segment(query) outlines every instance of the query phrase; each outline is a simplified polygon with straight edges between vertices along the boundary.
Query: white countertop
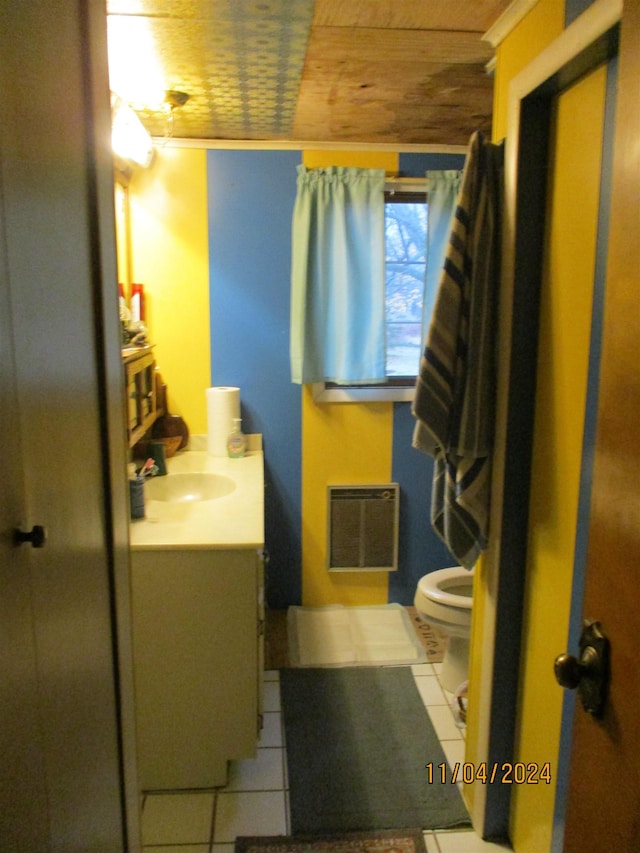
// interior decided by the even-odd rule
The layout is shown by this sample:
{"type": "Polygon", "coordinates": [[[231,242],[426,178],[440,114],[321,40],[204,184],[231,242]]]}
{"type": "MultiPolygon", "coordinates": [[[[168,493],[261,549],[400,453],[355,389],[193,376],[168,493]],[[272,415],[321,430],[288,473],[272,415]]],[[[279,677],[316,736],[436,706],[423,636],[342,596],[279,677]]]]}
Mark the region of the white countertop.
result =
{"type": "Polygon", "coordinates": [[[148,499],[145,494],[145,519],[130,521],[130,547],[135,550],[182,549],[186,548],[215,549],[260,548],[264,546],[264,489],[263,452],[255,450],[238,459],[211,456],[205,450],[184,450],[167,460],[167,477],[177,473],[208,473],[230,478],[236,485],[230,493],[212,500],[175,503],[148,499]]]}

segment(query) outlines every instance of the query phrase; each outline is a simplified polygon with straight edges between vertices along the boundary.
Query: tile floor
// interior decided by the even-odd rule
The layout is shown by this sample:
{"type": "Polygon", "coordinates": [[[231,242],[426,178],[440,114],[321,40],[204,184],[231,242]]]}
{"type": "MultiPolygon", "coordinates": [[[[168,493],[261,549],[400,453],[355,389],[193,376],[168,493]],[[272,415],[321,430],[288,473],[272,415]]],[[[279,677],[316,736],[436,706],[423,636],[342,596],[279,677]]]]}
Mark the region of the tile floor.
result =
{"type": "MultiPolygon", "coordinates": [[[[234,762],[230,766],[228,786],[217,791],[207,792],[150,794],[143,799],[142,828],[144,853],[233,853],[236,835],[287,835],[290,831],[287,796],[286,757],[280,709],[279,674],[277,670],[265,671],[264,698],[264,725],[256,759],[234,762]]],[[[439,664],[420,664],[412,667],[417,685],[450,764],[464,761],[464,729],[458,726],[450,707],[451,696],[442,689],[438,680],[439,664]]],[[[425,832],[426,853],[496,853],[510,847],[483,842],[472,830],[425,832]]]]}

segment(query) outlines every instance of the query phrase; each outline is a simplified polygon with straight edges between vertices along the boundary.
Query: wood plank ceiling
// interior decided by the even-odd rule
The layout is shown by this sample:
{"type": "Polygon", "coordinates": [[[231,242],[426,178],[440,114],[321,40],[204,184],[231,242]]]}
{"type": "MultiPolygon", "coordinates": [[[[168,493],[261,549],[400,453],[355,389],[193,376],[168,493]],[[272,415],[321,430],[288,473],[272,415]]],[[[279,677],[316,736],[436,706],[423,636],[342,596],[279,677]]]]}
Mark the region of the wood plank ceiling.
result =
{"type": "MultiPolygon", "coordinates": [[[[177,138],[215,140],[269,140],[332,143],[383,143],[393,145],[466,145],[474,129],[490,132],[493,82],[485,67],[494,52],[481,38],[509,4],[510,0],[191,0],[189,0],[108,0],[110,64],[124,53],[118,38],[127,30],[135,43],[137,28],[144,27],[161,68],[164,89],[188,93],[189,101],[170,112],[172,122],[167,122],[167,111],[156,105],[133,103],[147,129],[156,137],[170,132],[177,138]]],[[[133,79],[134,71],[121,73],[120,79],[133,79]]],[[[136,100],[118,91],[128,101],[136,100]]]]}

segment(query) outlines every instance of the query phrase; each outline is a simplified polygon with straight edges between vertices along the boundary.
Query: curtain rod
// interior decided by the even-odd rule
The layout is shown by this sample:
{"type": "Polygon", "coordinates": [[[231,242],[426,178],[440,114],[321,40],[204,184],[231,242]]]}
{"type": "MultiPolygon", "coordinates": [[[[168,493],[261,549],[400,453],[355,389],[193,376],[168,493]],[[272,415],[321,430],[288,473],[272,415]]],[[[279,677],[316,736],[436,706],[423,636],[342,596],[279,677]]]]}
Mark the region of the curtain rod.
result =
{"type": "Polygon", "coordinates": [[[385,178],[385,190],[390,192],[399,191],[410,192],[410,191],[423,193],[427,191],[429,183],[427,177],[407,177],[389,174],[385,178]]]}
{"type": "Polygon", "coordinates": [[[405,183],[428,183],[426,176],[407,176],[400,173],[395,173],[385,172],[385,181],[402,184],[405,183]]]}

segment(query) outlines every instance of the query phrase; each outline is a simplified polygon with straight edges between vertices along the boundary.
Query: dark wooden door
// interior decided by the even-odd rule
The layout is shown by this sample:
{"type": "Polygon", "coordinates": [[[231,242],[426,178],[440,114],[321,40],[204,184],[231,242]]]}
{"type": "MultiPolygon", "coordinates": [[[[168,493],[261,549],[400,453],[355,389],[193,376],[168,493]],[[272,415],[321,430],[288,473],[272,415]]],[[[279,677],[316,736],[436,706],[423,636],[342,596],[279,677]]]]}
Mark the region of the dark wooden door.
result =
{"type": "Polygon", "coordinates": [[[594,461],[586,582],[583,617],[599,620],[611,644],[611,677],[608,701],[602,722],[594,719],[577,703],[574,725],[565,833],[565,851],[608,850],[631,853],[640,849],[640,668],[638,650],[640,635],[640,166],[640,108],[640,0],[627,0],[624,5],[620,52],[609,247],[596,445],[594,461]]]}

